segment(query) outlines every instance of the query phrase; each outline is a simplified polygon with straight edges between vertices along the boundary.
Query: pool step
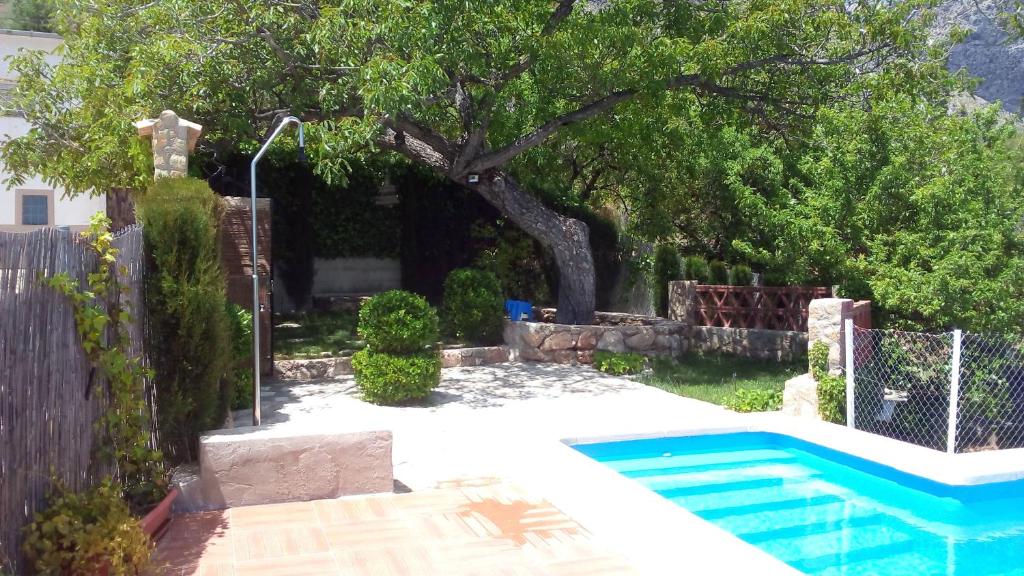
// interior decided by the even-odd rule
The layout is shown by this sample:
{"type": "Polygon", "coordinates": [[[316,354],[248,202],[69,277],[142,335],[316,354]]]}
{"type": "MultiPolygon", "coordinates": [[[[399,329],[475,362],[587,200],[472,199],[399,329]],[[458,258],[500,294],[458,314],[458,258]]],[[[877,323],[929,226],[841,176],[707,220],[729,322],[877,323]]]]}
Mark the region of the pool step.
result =
{"type": "Polygon", "coordinates": [[[728,486],[733,483],[753,480],[792,481],[800,482],[818,475],[816,471],[809,468],[793,465],[768,464],[737,469],[725,470],[700,471],[678,474],[653,475],[635,479],[646,487],[657,492],[679,488],[684,488],[694,486],[721,486],[723,493],[732,489],[728,486]]]}
{"type": "MultiPolygon", "coordinates": [[[[757,503],[722,507],[714,507],[692,510],[706,520],[714,521],[728,517],[744,517],[754,515],[761,515],[774,512],[789,510],[802,510],[809,507],[840,503],[845,502],[840,496],[832,494],[824,494],[809,496],[790,497],[790,492],[782,492],[780,499],[763,498],[747,500],[757,503]]],[[[715,505],[721,502],[714,502],[715,505]]]]}
{"type": "Polygon", "coordinates": [[[805,572],[814,573],[830,566],[845,565],[886,555],[912,552],[918,546],[929,547],[933,545],[934,535],[907,527],[893,518],[880,515],[871,522],[855,526],[856,530],[848,530],[841,526],[817,533],[798,533],[788,536],[757,542],[759,547],[805,572]]]}
{"type": "Polygon", "coordinates": [[[729,452],[690,453],[674,455],[656,455],[652,456],[624,457],[617,460],[606,461],[602,463],[623,474],[636,471],[676,468],[699,468],[703,466],[715,466],[724,464],[757,462],[766,460],[793,461],[797,459],[795,455],[780,450],[766,449],[729,452]]]}
{"type": "Polygon", "coordinates": [[[620,471],[624,476],[636,479],[661,476],[683,475],[698,472],[705,472],[742,469],[750,467],[758,467],[768,465],[780,465],[790,462],[794,459],[778,457],[752,460],[729,461],[710,464],[696,464],[667,467],[652,467],[633,469],[620,471]]]}
{"type": "Polygon", "coordinates": [[[788,508],[728,516],[714,520],[717,525],[746,539],[751,538],[757,542],[768,539],[786,537],[785,531],[790,530],[798,532],[808,527],[814,527],[811,533],[825,532],[841,526],[844,521],[855,521],[862,522],[861,518],[879,516],[878,512],[869,508],[857,507],[845,502],[829,501],[824,498],[819,500],[805,501],[805,505],[801,507],[793,505],[788,508]],[[757,534],[774,532],[775,536],[761,537],[757,534]]]}
{"type": "Polygon", "coordinates": [[[732,487],[729,491],[721,493],[689,494],[682,493],[669,499],[700,516],[707,511],[723,509],[736,509],[753,504],[770,506],[776,502],[787,502],[793,500],[805,500],[826,496],[843,498],[844,494],[837,494],[840,490],[834,486],[810,477],[801,481],[791,480],[776,480],[776,482],[743,488],[732,487]]]}

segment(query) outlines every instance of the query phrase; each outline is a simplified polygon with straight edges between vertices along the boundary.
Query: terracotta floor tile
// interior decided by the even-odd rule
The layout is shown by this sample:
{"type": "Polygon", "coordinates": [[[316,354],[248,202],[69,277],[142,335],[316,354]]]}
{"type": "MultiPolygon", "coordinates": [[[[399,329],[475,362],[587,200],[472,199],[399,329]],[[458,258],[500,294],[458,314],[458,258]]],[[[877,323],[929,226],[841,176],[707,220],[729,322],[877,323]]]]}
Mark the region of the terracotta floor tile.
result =
{"type": "Polygon", "coordinates": [[[329,553],[327,541],[319,524],[305,525],[306,526],[288,525],[280,527],[263,527],[251,529],[240,529],[233,532],[235,548],[235,558],[240,562],[259,559],[306,554],[329,553]]]}
{"type": "Polygon", "coordinates": [[[328,576],[340,573],[335,560],[331,554],[312,554],[307,555],[237,562],[234,576],[328,576]]]}
{"type": "Polygon", "coordinates": [[[239,528],[243,529],[267,526],[278,526],[290,524],[305,525],[311,525],[319,522],[313,502],[297,502],[232,508],[229,517],[229,524],[231,528],[239,528]]]}
{"type": "Polygon", "coordinates": [[[422,533],[416,530],[413,524],[405,519],[397,518],[393,519],[377,520],[350,523],[328,524],[323,525],[323,530],[329,546],[334,550],[356,549],[357,550],[396,546],[405,543],[417,543],[422,537],[422,533]]]}
{"type": "Polygon", "coordinates": [[[342,574],[348,576],[568,576],[631,574],[626,562],[598,551],[583,528],[545,501],[529,497],[507,484],[477,481],[471,484],[407,494],[344,498],[301,503],[236,508],[224,513],[176,517],[154,556],[167,564],[169,576],[248,576],[281,575],[294,576],[342,574]]]}
{"type": "Polygon", "coordinates": [[[382,576],[446,576],[450,571],[437,563],[428,546],[407,543],[398,546],[356,550],[335,550],[335,557],[342,574],[382,576]]]}

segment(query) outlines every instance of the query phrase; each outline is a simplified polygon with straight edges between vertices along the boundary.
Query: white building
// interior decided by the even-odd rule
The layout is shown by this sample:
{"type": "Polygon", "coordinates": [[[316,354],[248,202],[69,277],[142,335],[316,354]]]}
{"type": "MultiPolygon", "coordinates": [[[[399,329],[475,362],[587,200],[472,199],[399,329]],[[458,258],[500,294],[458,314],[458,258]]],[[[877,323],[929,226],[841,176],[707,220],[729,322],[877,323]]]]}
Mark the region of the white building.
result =
{"type": "MultiPolygon", "coordinates": [[[[74,230],[82,229],[87,225],[91,215],[106,210],[106,200],[104,195],[93,196],[81,195],[73,199],[63,198],[63,190],[49,186],[41,179],[34,177],[27,178],[21,186],[9,188],[3,182],[10,176],[3,166],[0,157],[0,231],[15,232],[30,231],[43,226],[67,226],[74,230]]],[[[54,64],[60,58],[55,52],[62,40],[55,34],[22,31],[0,30],[0,92],[5,92],[11,88],[17,76],[9,69],[6,57],[15,54],[20,50],[42,50],[50,55],[46,58],[54,64]]],[[[6,139],[23,135],[29,131],[29,125],[19,114],[0,115],[0,138],[6,139]]]]}

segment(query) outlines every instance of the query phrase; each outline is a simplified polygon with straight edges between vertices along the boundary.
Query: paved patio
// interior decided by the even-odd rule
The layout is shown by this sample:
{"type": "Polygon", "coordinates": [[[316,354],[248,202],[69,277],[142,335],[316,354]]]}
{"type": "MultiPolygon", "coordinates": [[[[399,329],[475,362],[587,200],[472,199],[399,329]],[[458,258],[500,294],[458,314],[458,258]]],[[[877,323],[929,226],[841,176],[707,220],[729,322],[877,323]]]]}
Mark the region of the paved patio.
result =
{"type": "MultiPolygon", "coordinates": [[[[609,377],[588,367],[525,363],[510,363],[481,367],[444,369],[440,386],[428,400],[418,405],[386,408],[362,402],[351,376],[304,383],[268,382],[262,391],[263,428],[298,435],[365,430],[392,430],[396,487],[414,493],[232,509],[222,512],[179,517],[158,550],[157,560],[170,563],[171,574],[358,574],[364,576],[399,574],[633,574],[676,573],[678,559],[656,558],[660,553],[685,547],[692,567],[720,567],[721,552],[702,543],[721,538],[703,522],[679,527],[680,510],[638,486],[604,486],[599,480],[624,481],[597,464],[576,461],[587,459],[566,448],[560,440],[633,434],[657,434],[679,429],[746,425],[741,416],[710,404],[681,397],[627,379],[609,377]],[[462,486],[482,478],[498,479],[495,485],[481,488],[462,486]],[[640,492],[639,499],[623,497],[632,488],[640,492]]],[[[251,416],[237,412],[236,423],[246,426],[251,416]]],[[[763,561],[757,556],[745,566],[763,561]]]]}
{"type": "Polygon", "coordinates": [[[594,545],[585,529],[546,502],[529,496],[507,484],[487,481],[448,483],[437,489],[399,495],[382,495],[246,507],[176,517],[153,559],[158,573],[172,576],[270,576],[340,575],[377,576],[547,575],[552,576],[625,575],[635,574],[625,560],[594,545]]]}
{"type": "MultiPolygon", "coordinates": [[[[262,393],[263,428],[300,433],[358,430],[393,430],[395,478],[413,489],[432,488],[439,482],[459,478],[504,477],[522,461],[518,458],[533,441],[550,441],[573,437],[600,436],[655,430],[671,430],[694,424],[720,425],[738,415],[722,408],[675,395],[627,379],[608,376],[589,367],[526,362],[443,370],[442,382],[427,401],[414,406],[393,407],[377,406],[360,401],[353,377],[345,376],[302,383],[278,381],[265,382],[262,393]]],[[[252,416],[245,411],[236,413],[236,423],[248,426],[252,416]]]]}

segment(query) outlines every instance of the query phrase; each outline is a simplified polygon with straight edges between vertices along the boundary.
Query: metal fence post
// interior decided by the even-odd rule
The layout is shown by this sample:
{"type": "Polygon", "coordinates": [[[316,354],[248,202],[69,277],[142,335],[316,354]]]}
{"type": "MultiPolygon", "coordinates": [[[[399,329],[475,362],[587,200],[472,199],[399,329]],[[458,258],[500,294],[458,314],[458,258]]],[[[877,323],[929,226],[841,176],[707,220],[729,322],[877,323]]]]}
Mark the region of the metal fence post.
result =
{"type": "Polygon", "coordinates": [[[845,354],[846,390],[846,419],[847,427],[851,428],[855,428],[854,357],[854,325],[852,317],[844,320],[844,330],[845,336],[844,340],[845,354]]]}
{"type": "Polygon", "coordinates": [[[958,419],[960,378],[962,330],[956,329],[953,333],[952,356],[952,361],[950,381],[950,393],[947,438],[947,452],[951,454],[955,452],[958,419]]]}

